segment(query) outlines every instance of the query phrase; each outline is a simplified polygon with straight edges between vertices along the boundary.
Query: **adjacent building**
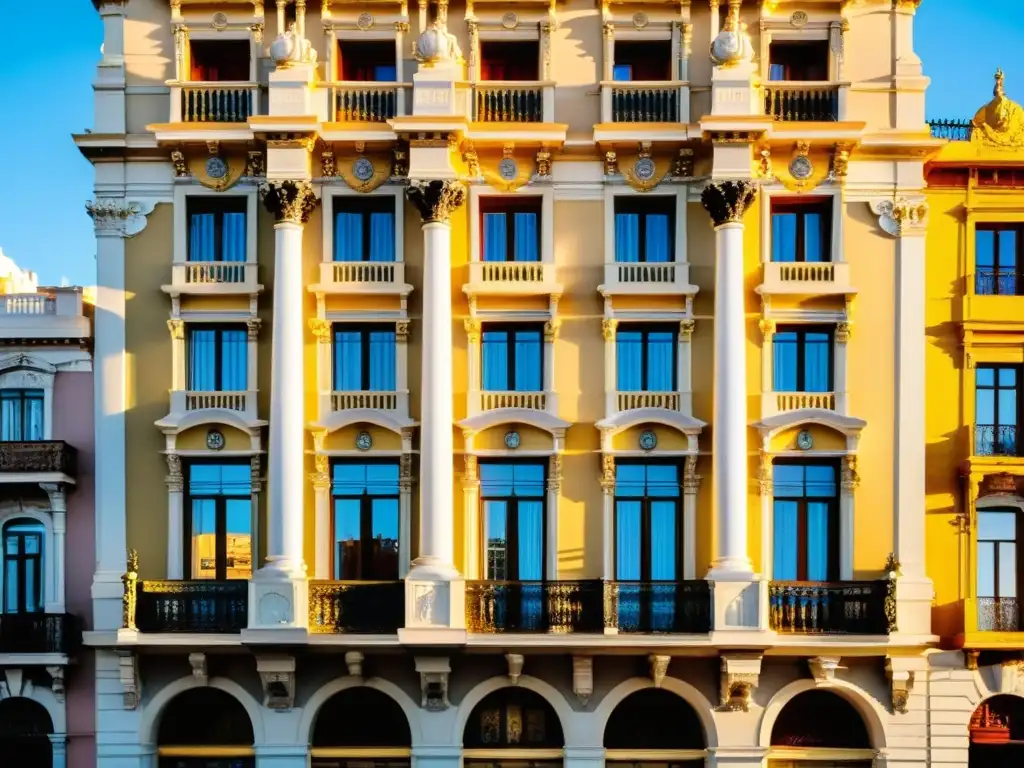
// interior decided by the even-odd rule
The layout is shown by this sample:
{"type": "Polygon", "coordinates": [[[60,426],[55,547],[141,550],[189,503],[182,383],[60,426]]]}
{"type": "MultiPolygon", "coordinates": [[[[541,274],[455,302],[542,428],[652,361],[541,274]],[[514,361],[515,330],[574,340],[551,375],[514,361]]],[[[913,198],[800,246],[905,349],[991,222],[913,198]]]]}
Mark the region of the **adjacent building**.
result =
{"type": "Polygon", "coordinates": [[[489,765],[827,766],[924,766],[935,752],[928,711],[933,586],[925,570],[926,363],[925,158],[941,146],[924,121],[925,78],[912,44],[916,1],[423,2],[96,0],[106,37],[95,83],[96,125],[75,141],[96,167],[96,197],[87,206],[97,233],[96,570],[92,581],[98,764],[108,767],[489,765]]]}

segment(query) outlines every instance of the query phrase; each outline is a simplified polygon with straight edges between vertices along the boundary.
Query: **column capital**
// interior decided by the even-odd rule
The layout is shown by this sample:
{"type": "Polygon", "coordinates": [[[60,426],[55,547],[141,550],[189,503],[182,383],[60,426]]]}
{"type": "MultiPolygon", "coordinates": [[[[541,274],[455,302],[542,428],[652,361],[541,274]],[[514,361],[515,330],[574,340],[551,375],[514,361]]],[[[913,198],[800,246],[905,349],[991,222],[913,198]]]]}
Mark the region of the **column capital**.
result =
{"type": "Polygon", "coordinates": [[[549,458],[547,486],[548,491],[559,493],[561,489],[562,477],[562,454],[554,453],[549,458]]]}
{"type": "Polygon", "coordinates": [[[171,453],[165,455],[168,471],[165,481],[170,492],[182,492],[184,483],[181,459],[179,455],[171,453]]]}
{"type": "Polygon", "coordinates": [[[745,180],[729,180],[727,181],[712,181],[705,186],[701,194],[701,202],[712,218],[713,222],[716,227],[729,223],[741,223],[745,213],[751,205],[755,202],[757,193],[757,185],[753,182],[745,180]]]}
{"type": "Polygon", "coordinates": [[[40,487],[48,496],[52,512],[66,512],[66,491],[63,483],[40,483],[40,487]]]}
{"type": "Polygon", "coordinates": [[[131,237],[141,232],[145,228],[147,221],[146,217],[153,211],[155,206],[151,203],[144,203],[117,198],[98,198],[85,203],[86,212],[92,218],[96,235],[112,237],[131,237]]]}
{"type": "Polygon", "coordinates": [[[606,453],[602,455],[602,475],[600,483],[605,495],[613,495],[615,490],[615,461],[613,455],[606,453]]]}
{"type": "Polygon", "coordinates": [[[260,186],[260,195],[266,209],[275,216],[276,223],[284,223],[305,224],[318,202],[312,184],[307,181],[289,180],[265,182],[260,186]]]}
{"type": "Polygon", "coordinates": [[[466,197],[466,189],[464,184],[455,180],[411,180],[406,192],[407,198],[416,208],[420,214],[424,224],[431,223],[438,223],[447,224],[453,212],[464,204],[466,197]]]}
{"type": "Polygon", "coordinates": [[[618,320],[613,318],[606,318],[602,320],[602,334],[605,341],[613,341],[615,338],[618,320]]]}

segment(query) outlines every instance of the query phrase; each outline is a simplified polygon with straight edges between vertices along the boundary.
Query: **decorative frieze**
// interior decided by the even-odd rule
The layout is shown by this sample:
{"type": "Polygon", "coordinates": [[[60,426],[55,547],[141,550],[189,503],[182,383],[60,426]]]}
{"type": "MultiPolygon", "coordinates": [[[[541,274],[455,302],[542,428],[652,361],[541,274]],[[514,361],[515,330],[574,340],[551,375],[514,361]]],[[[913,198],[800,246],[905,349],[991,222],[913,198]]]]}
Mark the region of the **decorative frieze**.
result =
{"type": "Polygon", "coordinates": [[[660,688],[666,676],[671,659],[669,655],[657,655],[653,654],[648,656],[651,680],[656,688],[660,688]]]}
{"type": "Polygon", "coordinates": [[[178,454],[168,453],[165,457],[168,471],[165,480],[169,492],[174,493],[182,493],[184,484],[181,458],[178,454]]]}
{"type": "Polygon", "coordinates": [[[573,675],[572,679],[573,691],[579,700],[582,706],[586,706],[590,697],[593,693],[593,656],[572,656],[573,675]]]}
{"type": "Polygon", "coordinates": [[[146,227],[146,216],[154,210],[152,204],[144,205],[143,203],[114,198],[99,198],[93,201],[87,201],[85,205],[88,215],[93,219],[96,235],[108,235],[124,237],[131,237],[141,232],[146,227]]]}

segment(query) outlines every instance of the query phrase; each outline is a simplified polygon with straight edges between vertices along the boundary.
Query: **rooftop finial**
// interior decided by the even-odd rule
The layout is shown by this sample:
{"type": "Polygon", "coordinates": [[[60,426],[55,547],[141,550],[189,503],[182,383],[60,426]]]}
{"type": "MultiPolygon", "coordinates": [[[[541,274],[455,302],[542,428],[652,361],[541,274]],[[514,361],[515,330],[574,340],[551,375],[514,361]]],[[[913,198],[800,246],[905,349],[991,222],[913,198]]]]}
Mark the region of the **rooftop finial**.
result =
{"type": "Polygon", "coordinates": [[[1004,96],[1004,82],[1005,76],[1001,68],[997,68],[995,75],[995,79],[994,96],[999,97],[1004,96]]]}

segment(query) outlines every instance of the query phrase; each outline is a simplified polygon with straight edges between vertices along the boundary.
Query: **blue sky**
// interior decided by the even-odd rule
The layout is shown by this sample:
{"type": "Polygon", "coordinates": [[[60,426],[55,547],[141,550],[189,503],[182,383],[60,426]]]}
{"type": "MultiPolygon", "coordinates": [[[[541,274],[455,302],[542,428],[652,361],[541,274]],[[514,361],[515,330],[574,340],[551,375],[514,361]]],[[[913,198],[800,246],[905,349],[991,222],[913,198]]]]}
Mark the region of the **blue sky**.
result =
{"type": "MultiPolygon", "coordinates": [[[[93,284],[95,277],[95,250],[91,223],[84,211],[84,202],[92,196],[92,167],[81,156],[69,136],[93,125],[91,85],[102,39],[102,26],[90,0],[63,0],[62,29],[69,31],[59,45],[47,46],[41,56],[12,57],[0,71],[0,90],[8,107],[5,120],[0,121],[0,166],[8,183],[0,184],[0,249],[24,267],[35,270],[44,284],[57,284],[64,277],[76,284],[93,284]]],[[[928,117],[969,117],[990,98],[993,71],[1000,66],[1006,73],[1008,95],[1024,103],[1024,61],[1014,54],[1024,48],[1024,29],[1007,21],[1019,13],[1019,0],[924,0],[916,20],[915,46],[932,81],[928,96],[928,117]]]]}

